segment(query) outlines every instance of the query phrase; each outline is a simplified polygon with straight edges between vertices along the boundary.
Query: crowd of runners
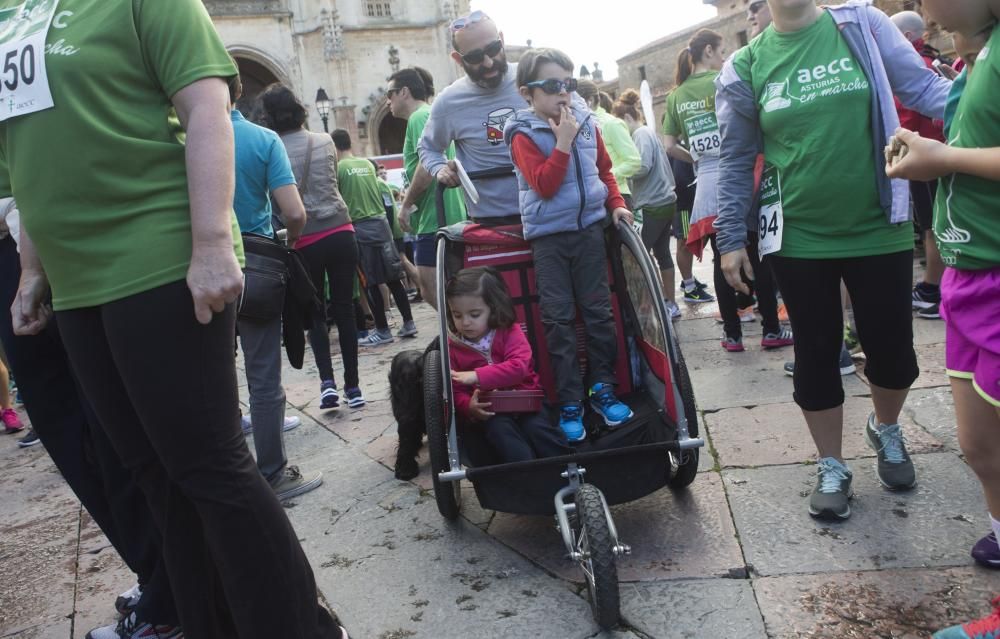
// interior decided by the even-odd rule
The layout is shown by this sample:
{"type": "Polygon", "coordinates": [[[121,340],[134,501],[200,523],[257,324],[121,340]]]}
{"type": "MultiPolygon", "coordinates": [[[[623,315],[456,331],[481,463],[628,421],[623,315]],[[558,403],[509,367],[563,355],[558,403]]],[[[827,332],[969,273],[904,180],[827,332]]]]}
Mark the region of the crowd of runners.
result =
{"type": "MultiPolygon", "coordinates": [[[[349,131],[311,132],[304,105],[288,86],[270,85],[244,116],[240,76],[200,1],[77,0],[71,12],[55,1],[0,0],[0,40],[20,91],[0,115],[0,294],[10,313],[1,313],[0,418],[8,434],[24,430],[14,404],[22,400],[33,428],[17,444],[42,445],[138,581],[114,602],[120,619],[88,633],[87,638],[348,637],[318,598],[313,573],[280,502],[320,486],[322,474],[289,464],[282,437],[300,421],[285,414],[282,362],[302,368],[307,340],[318,371],[319,409],[365,406],[357,353],[418,334],[410,303],[438,304],[435,234],[445,224],[519,225],[533,252],[545,340],[556,382],[557,416],[494,414],[479,391],[539,388],[532,355],[502,280],[490,269],[466,269],[449,281],[445,292],[457,413],[469,423],[480,423],[499,458],[509,462],[561,454],[588,436],[582,418],[590,410],[612,429],[632,420],[633,410],[616,396],[617,337],[609,299],[604,237],[619,225],[634,225],[659,267],[664,308],[673,319],[685,304],[718,303],[722,350],[745,353],[742,324],[761,318],[761,349],[793,348],[794,397],[816,446],[818,477],[806,508],[816,519],[848,519],[853,474],[843,456],[843,375],[855,371],[851,352],[863,348],[872,404],[864,435],[877,454],[877,479],[888,490],[910,490],[919,479],[898,418],[918,372],[912,319],[945,320],[946,356],[961,451],[983,485],[991,530],[970,551],[976,563],[1000,570],[1000,144],[1000,0],[923,0],[924,14],[953,35],[957,59],[947,58],[924,42],[925,18],[909,10],[890,17],[863,1],[819,8],[813,0],[752,0],[747,9],[752,41],[733,52],[720,34],[702,28],[680,54],[662,122],[648,122],[636,89],[613,99],[591,81],[575,79],[573,60],[557,49],[531,49],[509,64],[499,26],[479,10],[450,23],[452,58],[465,74],[437,95],[434,79],[424,68],[403,68],[389,76],[384,94],[393,115],[406,121],[403,190],[386,182],[384,167],[358,154],[349,131]],[[511,167],[510,176],[477,182],[478,199],[464,197],[462,169],[471,172],[511,167]],[[235,350],[242,349],[250,398],[248,416],[239,412],[235,350]],[[577,314],[586,333],[587,375],[577,365],[577,314]],[[712,286],[694,278],[693,259],[714,261],[712,286]],[[72,55],[46,55],[45,42],[57,38],[79,49],[72,55]],[[924,273],[914,280],[914,237],[923,247],[924,273]],[[339,386],[329,340],[333,327],[339,343],[339,386]],[[438,183],[447,187],[440,217],[435,198],[438,183]],[[254,458],[243,436],[253,432],[254,458]]],[[[934,634],[940,639],[1000,638],[1000,605],[993,614],[934,634]]]]}

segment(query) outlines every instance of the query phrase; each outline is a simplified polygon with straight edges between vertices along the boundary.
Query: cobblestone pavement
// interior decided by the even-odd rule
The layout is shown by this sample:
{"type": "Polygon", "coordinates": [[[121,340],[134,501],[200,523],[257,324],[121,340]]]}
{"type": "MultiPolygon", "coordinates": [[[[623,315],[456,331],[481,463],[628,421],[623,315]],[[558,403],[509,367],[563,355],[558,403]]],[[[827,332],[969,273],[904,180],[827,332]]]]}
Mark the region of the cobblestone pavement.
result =
{"type": "MultiPolygon", "coordinates": [[[[613,510],[620,534],[634,553],[620,562],[623,626],[603,636],[591,619],[580,572],[565,559],[552,519],[506,515],[480,510],[470,487],[465,488],[462,518],[450,525],[437,514],[424,457],[419,479],[405,483],[392,478],[395,444],[386,377],[389,360],[399,350],[423,347],[436,331],[433,310],[424,303],[415,308],[420,336],[361,354],[361,374],[368,405],[362,410],[319,411],[318,379],[309,354],[304,371],[285,370],[289,413],[301,416],[303,426],[285,435],[290,463],[325,473],[322,487],[285,505],[312,563],[323,598],[357,639],[524,636],[563,638],[707,637],[926,638],[936,628],[984,613],[991,593],[1000,590],[1000,576],[972,566],[967,550],[989,527],[980,490],[957,445],[951,400],[943,370],[943,323],[914,320],[921,373],[901,418],[918,471],[919,485],[910,493],[886,493],[873,476],[874,457],[861,438],[870,394],[862,371],[845,379],[846,453],[855,472],[853,516],[847,523],[817,523],[806,514],[806,500],[814,481],[814,451],[799,410],[791,402],[791,380],[780,372],[791,351],[763,352],[759,347],[760,325],[745,325],[747,352],[733,355],[719,348],[714,304],[686,308],[677,325],[710,444],[697,479],[684,495],[665,490],[613,510]]],[[[70,492],[41,447],[19,450],[12,436],[0,439],[0,638],[82,638],[88,629],[111,621],[113,597],[134,581],[70,492]]],[[[699,278],[711,282],[710,265],[697,265],[699,278]]]]}

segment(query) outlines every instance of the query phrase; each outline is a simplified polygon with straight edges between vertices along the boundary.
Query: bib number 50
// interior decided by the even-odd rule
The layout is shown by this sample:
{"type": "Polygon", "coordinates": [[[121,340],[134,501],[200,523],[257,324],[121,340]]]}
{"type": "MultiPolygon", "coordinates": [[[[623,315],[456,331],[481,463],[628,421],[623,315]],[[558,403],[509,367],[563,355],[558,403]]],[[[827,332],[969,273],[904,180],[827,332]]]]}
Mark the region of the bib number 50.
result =
{"type": "Polygon", "coordinates": [[[4,57],[2,73],[0,77],[2,84],[0,88],[0,94],[5,89],[9,91],[16,91],[19,87],[32,85],[36,79],[35,58],[35,52],[33,44],[26,44],[23,48],[9,50],[4,57]]]}

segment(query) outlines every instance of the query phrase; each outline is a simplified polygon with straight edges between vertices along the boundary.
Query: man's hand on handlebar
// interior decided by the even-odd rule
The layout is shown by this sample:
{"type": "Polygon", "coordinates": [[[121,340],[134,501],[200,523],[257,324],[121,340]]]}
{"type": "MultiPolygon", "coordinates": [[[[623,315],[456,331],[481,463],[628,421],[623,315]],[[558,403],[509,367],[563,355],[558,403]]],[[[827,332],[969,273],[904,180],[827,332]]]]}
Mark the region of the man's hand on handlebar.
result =
{"type": "Polygon", "coordinates": [[[453,160],[450,160],[445,166],[440,169],[436,175],[436,178],[439,183],[449,187],[458,187],[460,182],[457,169],[453,160]]]}

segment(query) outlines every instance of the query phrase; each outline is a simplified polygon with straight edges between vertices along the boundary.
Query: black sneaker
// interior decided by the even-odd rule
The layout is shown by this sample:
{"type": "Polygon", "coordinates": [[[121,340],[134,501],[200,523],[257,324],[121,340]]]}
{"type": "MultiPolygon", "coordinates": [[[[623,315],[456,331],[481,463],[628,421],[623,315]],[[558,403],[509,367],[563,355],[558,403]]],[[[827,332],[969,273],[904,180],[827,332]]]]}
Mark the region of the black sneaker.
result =
{"type": "Polygon", "coordinates": [[[33,446],[41,443],[40,439],[32,428],[28,433],[18,441],[18,446],[22,448],[32,447],[33,446]]]}
{"type": "Polygon", "coordinates": [[[931,306],[919,309],[916,314],[919,318],[926,319],[941,319],[939,304],[933,304],[931,306]]]}
{"type": "Polygon", "coordinates": [[[696,282],[691,289],[683,289],[683,301],[694,304],[714,302],[716,298],[709,293],[703,284],[696,282]]]}
{"type": "Polygon", "coordinates": [[[877,453],[876,471],[880,482],[884,487],[890,490],[905,490],[913,487],[916,483],[915,472],[912,461],[905,447],[905,440],[899,424],[883,425],[876,427],[874,413],[871,413],[866,426],[866,441],[877,453]]]}
{"type": "Polygon", "coordinates": [[[851,495],[851,484],[853,476],[849,468],[844,464],[831,457],[819,459],[817,471],[817,483],[810,498],[809,509],[810,515],[818,519],[837,520],[848,519],[851,513],[849,502],[851,495]]]}
{"type": "Polygon", "coordinates": [[[940,291],[939,287],[933,286],[928,286],[922,282],[913,287],[912,294],[912,307],[916,309],[923,309],[940,303],[940,291]]]}

